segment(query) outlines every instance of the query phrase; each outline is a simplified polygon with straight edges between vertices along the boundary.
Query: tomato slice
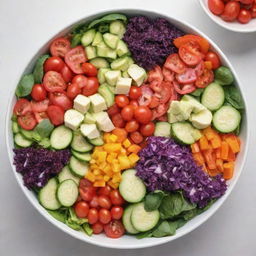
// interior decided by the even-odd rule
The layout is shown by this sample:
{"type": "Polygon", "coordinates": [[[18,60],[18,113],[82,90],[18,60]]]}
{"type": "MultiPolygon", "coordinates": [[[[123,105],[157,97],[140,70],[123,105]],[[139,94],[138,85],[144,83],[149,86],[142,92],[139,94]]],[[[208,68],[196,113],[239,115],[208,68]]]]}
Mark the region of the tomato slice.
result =
{"type": "Polygon", "coordinates": [[[151,99],[151,101],[149,105],[147,106],[150,108],[155,108],[160,104],[160,100],[158,96],[154,95],[153,95],[151,99]]]}
{"type": "Polygon", "coordinates": [[[194,69],[197,77],[200,76],[201,76],[202,72],[203,73],[205,66],[205,62],[204,61],[200,61],[194,69]]]}
{"type": "Polygon", "coordinates": [[[48,116],[46,112],[35,112],[34,114],[37,122],[40,123],[42,120],[47,119],[48,119],[48,116]]]}
{"type": "Polygon", "coordinates": [[[164,67],[171,70],[172,71],[176,73],[182,73],[184,72],[186,67],[184,63],[181,59],[177,53],[175,53],[170,55],[169,55],[164,64],[164,67]]]}
{"type": "Polygon", "coordinates": [[[168,102],[172,94],[172,83],[170,82],[164,81],[166,82],[162,82],[161,87],[161,91],[157,93],[155,93],[155,96],[159,98],[159,102],[161,103],[165,103],[168,102]]]}
{"type": "Polygon", "coordinates": [[[212,82],[213,82],[214,78],[214,74],[213,71],[206,68],[205,68],[203,72],[197,79],[195,83],[196,87],[200,88],[204,88],[212,82]]]}
{"type": "Polygon", "coordinates": [[[31,112],[31,105],[29,101],[26,99],[22,98],[20,99],[16,102],[16,103],[14,107],[13,112],[15,115],[20,116],[24,115],[28,112],[31,112]]]}
{"type": "Polygon", "coordinates": [[[61,92],[65,90],[67,86],[67,85],[60,73],[53,71],[48,71],[44,76],[43,80],[43,84],[45,88],[48,92],[61,92]]]}
{"type": "Polygon", "coordinates": [[[84,48],[82,46],[78,46],[68,51],[65,56],[65,61],[66,63],[72,71],[76,74],[83,74],[84,72],[82,68],[82,64],[86,62],[87,61],[87,57],[86,57],[84,48]]]}
{"type": "Polygon", "coordinates": [[[58,106],[60,106],[63,110],[67,110],[72,108],[73,104],[71,100],[70,100],[66,94],[66,92],[53,92],[55,93],[50,93],[49,97],[52,104],[58,106]]]}
{"type": "Polygon", "coordinates": [[[178,74],[177,73],[176,78],[179,83],[185,84],[189,84],[195,82],[197,78],[195,70],[191,68],[187,68],[184,73],[180,74],[178,74]]]}
{"type": "Polygon", "coordinates": [[[32,110],[34,113],[37,112],[45,112],[47,110],[49,103],[49,99],[46,99],[42,101],[33,101],[32,99],[31,104],[32,110]]]}
{"type": "Polygon", "coordinates": [[[159,106],[157,108],[153,109],[153,112],[152,121],[164,115],[168,111],[170,103],[169,105],[169,102],[167,103],[164,104],[164,103],[159,104],[159,106]]]}
{"type": "Polygon", "coordinates": [[[192,92],[197,88],[193,85],[195,84],[191,84],[181,85],[176,81],[174,81],[173,84],[175,89],[177,93],[182,94],[180,95],[187,94],[192,92]]]}
{"type": "Polygon", "coordinates": [[[171,70],[166,68],[167,67],[163,67],[162,71],[163,75],[165,81],[173,82],[175,73],[171,70]]]}
{"type": "Polygon", "coordinates": [[[114,238],[118,238],[125,234],[125,229],[121,221],[119,220],[113,220],[108,223],[108,224],[104,226],[104,230],[107,237],[114,238]]]}
{"type": "Polygon", "coordinates": [[[165,114],[157,118],[157,121],[166,122],[168,121],[168,117],[167,114],[165,114]]]}
{"type": "Polygon", "coordinates": [[[191,41],[183,45],[179,48],[179,55],[183,62],[184,61],[187,65],[191,66],[194,66],[198,64],[202,59],[203,56],[202,55],[200,51],[200,47],[198,43],[194,41],[191,41]]]}
{"type": "Polygon", "coordinates": [[[162,71],[160,67],[160,66],[157,65],[155,68],[148,73],[148,81],[150,84],[150,88],[156,92],[162,91],[161,90],[161,84],[163,80],[163,76],[162,71]]]}
{"type": "Polygon", "coordinates": [[[49,117],[52,124],[56,125],[56,126],[64,123],[64,111],[61,107],[53,105],[49,106],[47,110],[47,114],[49,117]]]}
{"type": "Polygon", "coordinates": [[[54,56],[64,57],[67,52],[71,49],[71,45],[69,40],[63,37],[61,37],[56,39],[51,43],[50,48],[51,55],[54,56]]]}
{"type": "Polygon", "coordinates": [[[141,89],[142,94],[138,100],[139,105],[144,106],[148,106],[150,104],[152,96],[153,96],[153,92],[149,86],[147,85],[143,85],[140,87],[141,89]]]}
{"type": "Polygon", "coordinates": [[[37,123],[33,113],[31,112],[27,112],[26,114],[18,117],[18,123],[23,129],[28,130],[33,130],[37,123]]]}

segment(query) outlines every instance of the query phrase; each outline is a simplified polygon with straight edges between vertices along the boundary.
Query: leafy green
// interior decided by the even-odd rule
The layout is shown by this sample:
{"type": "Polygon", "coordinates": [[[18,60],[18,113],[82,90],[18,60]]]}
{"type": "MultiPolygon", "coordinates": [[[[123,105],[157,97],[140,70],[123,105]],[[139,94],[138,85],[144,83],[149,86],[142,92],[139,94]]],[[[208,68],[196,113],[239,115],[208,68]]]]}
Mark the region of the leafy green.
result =
{"type": "Polygon", "coordinates": [[[233,83],[234,79],[233,75],[231,71],[228,67],[223,66],[219,67],[219,68],[215,70],[215,79],[218,84],[223,85],[229,85],[233,83]]]}
{"type": "Polygon", "coordinates": [[[42,137],[40,138],[45,138],[50,136],[51,133],[54,128],[54,127],[50,121],[48,120],[50,119],[44,119],[39,123],[38,123],[34,130],[42,137]]]}
{"type": "Polygon", "coordinates": [[[83,231],[89,236],[91,236],[93,232],[92,228],[90,227],[89,223],[84,223],[82,226],[83,231]]]}
{"type": "Polygon", "coordinates": [[[239,110],[240,110],[244,109],[244,103],[241,95],[238,89],[234,86],[227,86],[229,87],[225,88],[225,96],[226,102],[235,108],[239,110]]]}
{"type": "Polygon", "coordinates": [[[75,47],[79,45],[81,41],[82,35],[83,34],[75,34],[72,38],[71,43],[71,47],[75,47]]]}
{"type": "Polygon", "coordinates": [[[61,222],[65,223],[65,221],[67,217],[67,209],[62,209],[64,210],[57,210],[51,211],[53,210],[48,210],[49,214],[51,215],[56,219],[61,222]]]}
{"type": "Polygon", "coordinates": [[[203,88],[197,88],[196,90],[189,94],[196,97],[200,97],[204,90],[203,88]]]}
{"type": "Polygon", "coordinates": [[[162,200],[166,194],[165,192],[158,190],[160,191],[155,191],[150,193],[146,195],[145,199],[145,203],[144,206],[146,211],[153,211],[158,209],[162,201],[162,200]]]}
{"type": "Polygon", "coordinates": [[[109,31],[109,24],[101,24],[100,26],[99,24],[98,31],[101,33],[105,33],[109,31]]]}
{"type": "Polygon", "coordinates": [[[43,56],[39,57],[35,65],[35,67],[33,73],[35,83],[40,83],[38,84],[42,83],[42,81],[44,73],[44,62],[50,57],[47,53],[46,55],[41,55],[43,56]]]}
{"type": "Polygon", "coordinates": [[[27,74],[22,77],[17,87],[16,92],[16,96],[19,97],[23,97],[28,96],[31,92],[32,88],[34,84],[34,79],[33,74],[27,74]]]}
{"type": "Polygon", "coordinates": [[[88,222],[88,220],[84,218],[78,218],[75,213],[73,208],[71,207],[69,208],[68,209],[68,216],[65,221],[65,225],[66,224],[71,228],[75,230],[80,230],[82,229],[82,225],[88,222]]]}

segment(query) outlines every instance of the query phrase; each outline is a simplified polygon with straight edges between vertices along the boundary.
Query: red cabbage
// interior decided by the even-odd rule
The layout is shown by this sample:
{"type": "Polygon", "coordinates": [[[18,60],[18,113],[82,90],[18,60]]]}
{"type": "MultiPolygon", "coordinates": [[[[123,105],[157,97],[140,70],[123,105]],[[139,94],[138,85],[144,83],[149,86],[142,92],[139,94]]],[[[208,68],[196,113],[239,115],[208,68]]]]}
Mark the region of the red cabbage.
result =
{"type": "Polygon", "coordinates": [[[38,148],[34,148],[26,148],[14,149],[15,156],[14,157],[14,164],[16,167],[16,171],[22,174],[23,178],[24,184],[28,189],[34,189],[43,187],[49,179],[59,173],[64,166],[69,162],[70,154],[69,150],[65,150],[53,151],[45,149],[38,148]]]}
{"type": "Polygon", "coordinates": [[[147,146],[139,152],[140,159],[137,165],[136,164],[137,175],[143,180],[149,191],[161,190],[166,191],[171,191],[182,190],[186,198],[192,203],[197,203],[199,207],[203,207],[212,199],[216,199],[222,196],[225,192],[227,188],[225,180],[219,175],[213,178],[207,175],[200,166],[198,166],[194,160],[189,147],[177,144],[174,140],[162,137],[152,137],[154,136],[148,138],[147,146]]]}

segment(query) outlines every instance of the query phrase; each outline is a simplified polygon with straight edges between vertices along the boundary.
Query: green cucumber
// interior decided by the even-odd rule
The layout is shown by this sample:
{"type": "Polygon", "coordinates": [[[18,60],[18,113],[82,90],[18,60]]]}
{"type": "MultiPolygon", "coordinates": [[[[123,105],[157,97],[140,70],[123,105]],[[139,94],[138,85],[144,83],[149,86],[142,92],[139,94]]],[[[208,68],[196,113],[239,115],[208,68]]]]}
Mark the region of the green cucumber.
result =
{"type": "Polygon", "coordinates": [[[195,137],[194,139],[193,135],[195,128],[188,122],[175,122],[177,123],[173,123],[171,127],[172,129],[172,135],[174,138],[174,139],[183,144],[187,144],[189,145],[194,143],[195,141],[195,137]]]}
{"type": "Polygon", "coordinates": [[[58,175],[58,177],[59,183],[60,183],[65,180],[71,179],[75,181],[77,185],[78,183],[79,185],[80,178],[72,174],[72,172],[71,172],[69,167],[67,166],[65,166],[58,175]]]}
{"type": "Polygon", "coordinates": [[[89,29],[91,30],[86,31],[83,35],[81,39],[81,42],[83,46],[87,46],[91,44],[92,43],[96,33],[95,29],[89,29]]]}
{"type": "Polygon", "coordinates": [[[28,147],[32,145],[33,141],[31,140],[26,139],[22,134],[18,133],[16,134],[15,134],[14,138],[14,142],[20,147],[28,147]]]}
{"type": "Polygon", "coordinates": [[[111,22],[109,27],[110,33],[117,35],[120,38],[122,38],[126,30],[125,26],[123,22],[119,20],[116,20],[111,22]]]}
{"type": "Polygon", "coordinates": [[[76,201],[79,194],[78,187],[77,183],[73,180],[71,179],[70,179],[62,181],[58,186],[57,191],[57,196],[58,200],[61,204],[61,205],[65,207],[69,207],[73,205],[76,201]]]}
{"type": "Polygon", "coordinates": [[[87,162],[91,160],[91,154],[87,153],[82,153],[72,150],[71,151],[72,155],[78,159],[78,160],[82,161],[87,162]]]}
{"type": "Polygon", "coordinates": [[[100,84],[102,84],[106,81],[105,77],[105,73],[111,69],[107,68],[100,68],[98,71],[97,77],[100,84]]]}
{"type": "Polygon", "coordinates": [[[96,32],[95,36],[92,43],[92,46],[96,46],[100,44],[103,40],[102,34],[100,32],[96,32]]]}
{"type": "Polygon", "coordinates": [[[85,176],[89,169],[88,163],[83,161],[78,160],[78,159],[73,156],[71,156],[69,164],[70,169],[73,174],[77,176],[82,178],[83,177],[85,176]]]}
{"type": "Polygon", "coordinates": [[[104,85],[102,85],[98,88],[98,92],[104,99],[106,103],[107,107],[109,107],[113,105],[114,103],[114,95],[107,86],[103,84],[104,85]]]}
{"type": "Polygon", "coordinates": [[[135,229],[131,222],[131,216],[133,209],[136,204],[132,204],[128,206],[124,209],[123,217],[122,215],[122,221],[124,225],[126,231],[131,234],[135,234],[139,233],[139,231],[135,229]]]}
{"type": "Polygon", "coordinates": [[[92,150],[93,146],[89,143],[87,141],[84,136],[79,133],[80,134],[75,133],[72,140],[71,144],[71,148],[76,151],[82,153],[88,152],[88,151],[92,150]]]}
{"type": "Polygon", "coordinates": [[[125,56],[127,57],[122,57],[117,59],[112,62],[110,66],[111,66],[112,69],[117,70],[125,71],[129,68],[130,60],[129,62],[129,57],[125,56]]]}
{"type": "Polygon", "coordinates": [[[85,47],[86,54],[88,59],[90,60],[96,58],[97,56],[96,52],[96,48],[93,46],[89,46],[85,47]]]}
{"type": "Polygon", "coordinates": [[[106,45],[112,49],[116,49],[119,39],[118,36],[115,35],[110,33],[107,33],[103,34],[103,39],[106,45]]]}
{"type": "Polygon", "coordinates": [[[90,63],[94,65],[97,69],[104,68],[108,68],[109,66],[109,64],[107,60],[103,58],[97,57],[95,58],[90,60],[90,63]]]}
{"type": "Polygon", "coordinates": [[[53,148],[58,150],[67,148],[70,144],[72,140],[73,134],[71,130],[63,125],[55,128],[52,132],[50,137],[50,141],[51,145],[53,148]]]}
{"type": "Polygon", "coordinates": [[[155,126],[154,136],[171,137],[171,124],[167,122],[157,122],[155,126]]]}
{"type": "Polygon", "coordinates": [[[100,137],[93,139],[89,139],[89,141],[92,145],[97,146],[102,146],[104,143],[103,139],[100,137]]]}
{"type": "Polygon", "coordinates": [[[126,44],[123,40],[119,40],[118,44],[117,45],[116,51],[118,56],[121,57],[125,55],[130,55],[130,52],[127,45],[126,44]]]}
{"type": "Polygon", "coordinates": [[[19,132],[20,130],[18,123],[13,121],[12,124],[12,132],[15,134],[19,132]]]}

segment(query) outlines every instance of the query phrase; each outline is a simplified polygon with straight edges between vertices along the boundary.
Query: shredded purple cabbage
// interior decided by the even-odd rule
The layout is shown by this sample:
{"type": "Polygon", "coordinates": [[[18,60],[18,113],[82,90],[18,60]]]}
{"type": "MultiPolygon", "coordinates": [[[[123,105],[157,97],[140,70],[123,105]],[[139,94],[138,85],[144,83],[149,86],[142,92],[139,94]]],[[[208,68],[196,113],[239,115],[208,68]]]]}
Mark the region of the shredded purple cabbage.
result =
{"type": "Polygon", "coordinates": [[[60,172],[63,167],[67,164],[71,155],[69,150],[52,151],[47,149],[35,148],[28,148],[14,149],[15,156],[14,157],[14,164],[16,167],[16,171],[22,174],[23,176],[24,185],[29,189],[41,188],[46,184],[48,180],[60,172]]]}
{"type": "Polygon", "coordinates": [[[133,57],[137,64],[148,70],[152,69],[156,65],[162,65],[168,55],[172,53],[177,52],[177,48],[173,44],[172,40],[185,34],[163,18],[151,19],[147,17],[143,16],[135,16],[129,20],[126,31],[123,38],[131,52],[133,57]]]}
{"type": "Polygon", "coordinates": [[[213,178],[208,176],[202,169],[202,168],[195,163],[189,147],[180,145],[171,139],[162,137],[149,137],[147,146],[139,152],[140,160],[136,166],[137,174],[144,182],[148,189],[151,191],[159,190],[168,191],[182,190],[184,192],[184,196],[192,203],[197,203],[199,207],[203,207],[212,199],[220,198],[225,192],[227,188],[225,180],[219,175],[213,178]]]}

